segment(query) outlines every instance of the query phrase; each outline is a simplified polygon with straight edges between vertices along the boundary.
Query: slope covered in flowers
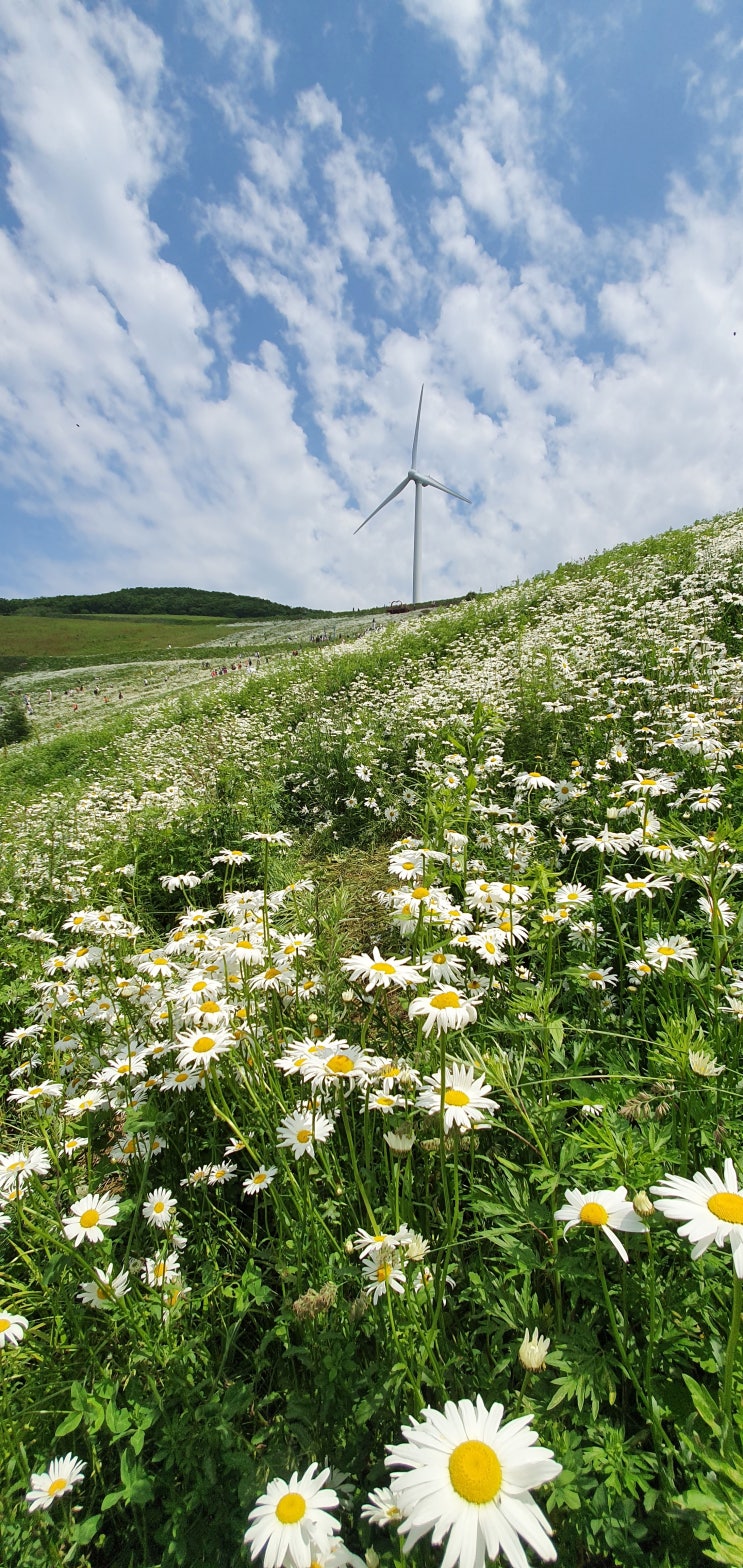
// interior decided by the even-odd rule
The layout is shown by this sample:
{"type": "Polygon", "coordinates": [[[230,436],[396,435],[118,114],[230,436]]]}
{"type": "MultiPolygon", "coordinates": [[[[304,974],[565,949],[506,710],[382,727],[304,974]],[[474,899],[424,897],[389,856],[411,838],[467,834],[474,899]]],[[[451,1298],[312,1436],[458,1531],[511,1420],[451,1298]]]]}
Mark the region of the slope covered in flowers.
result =
{"type": "Polygon", "coordinates": [[[743,1013],[741,772],[743,517],[739,514],[601,556],[470,605],[379,628],[361,647],[316,646],[298,658],[275,656],[258,675],[131,706],[125,723],[14,747],[0,765],[3,1127],[0,1139],[0,1343],[6,1507],[0,1518],[4,1563],[229,1566],[260,1556],[268,1568],[398,1560],[404,1540],[415,1562],[558,1559],[570,1565],[743,1563],[739,1334],[743,1253],[738,1061],[743,1013]]]}

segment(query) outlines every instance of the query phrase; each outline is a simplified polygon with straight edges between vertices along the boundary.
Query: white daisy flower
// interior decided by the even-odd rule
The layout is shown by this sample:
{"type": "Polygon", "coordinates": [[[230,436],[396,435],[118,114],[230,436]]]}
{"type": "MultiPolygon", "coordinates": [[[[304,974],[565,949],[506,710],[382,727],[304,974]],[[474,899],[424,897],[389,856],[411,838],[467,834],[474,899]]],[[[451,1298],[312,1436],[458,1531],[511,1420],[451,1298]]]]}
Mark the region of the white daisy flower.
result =
{"type": "Polygon", "coordinates": [[[8,1344],[15,1346],[19,1344],[28,1326],[28,1321],[24,1316],[10,1313],[0,1308],[0,1350],[8,1344]]]}
{"type": "Polygon", "coordinates": [[[583,883],[563,883],[555,890],[554,901],[555,905],[559,907],[584,907],[592,901],[593,895],[590,889],[583,883]]]}
{"type": "Polygon", "coordinates": [[[376,1259],[382,1249],[392,1250],[398,1245],[400,1238],[399,1232],[391,1233],[377,1232],[371,1233],[359,1228],[355,1233],[353,1245],[362,1260],[371,1258],[376,1259]]]}
{"type": "Polygon", "coordinates": [[[625,873],[624,880],[607,876],[602,885],[602,890],[608,893],[614,899],[624,898],[625,903],[632,901],[640,894],[652,899],[655,889],[669,890],[672,885],[668,877],[650,873],[644,876],[638,876],[625,873]]]}
{"type": "Polygon", "coordinates": [[[439,950],[425,955],[421,961],[420,968],[429,978],[432,983],[457,983],[464,967],[462,960],[455,955],[439,950]]]}
{"type": "Polygon", "coordinates": [[[385,1247],[365,1259],[362,1266],[365,1280],[364,1291],[376,1303],[391,1290],[402,1295],[405,1289],[405,1274],[396,1261],[396,1254],[385,1247]]]}
{"type": "MultiPolygon", "coordinates": [[[[482,1076],[475,1080],[473,1067],[453,1064],[446,1067],[443,1098],[444,1112],[444,1129],[447,1133],[454,1127],[464,1131],[483,1121],[484,1117],[500,1107],[491,1099],[491,1091],[482,1076]]],[[[441,1074],[425,1077],[426,1088],[422,1089],[416,1100],[416,1106],[430,1115],[439,1114],[441,1107],[441,1074]]]]}
{"type": "Polygon", "coordinates": [[[45,1080],[27,1089],[17,1087],[10,1091],[7,1097],[9,1102],[15,1102],[20,1108],[38,1100],[58,1098],[62,1096],[63,1090],[61,1085],[49,1080],[45,1080]]]}
{"type": "Polygon", "coordinates": [[[634,1212],[632,1203],[627,1201],[627,1190],[624,1185],[614,1190],[591,1191],[583,1195],[578,1189],[567,1189],[566,1202],[555,1214],[556,1220],[565,1221],[565,1235],[577,1224],[586,1224],[595,1228],[600,1228],[611,1242],[625,1263],[629,1261],[627,1252],[615,1234],[617,1230],[636,1233],[647,1230],[634,1212]]]}
{"type": "Polygon", "coordinates": [[[705,1078],[719,1077],[726,1069],[724,1065],[718,1063],[715,1057],[703,1051],[695,1051],[691,1048],[688,1053],[689,1067],[695,1075],[705,1078]]]}
{"type": "Polygon", "coordinates": [[[234,1043],[226,1030],[218,1030],[213,1033],[202,1033],[198,1031],[179,1033],[178,1068],[183,1069],[192,1069],[206,1067],[219,1056],[229,1051],[234,1043]]]}
{"type": "Polygon", "coordinates": [[[261,1167],[242,1183],[242,1190],[248,1195],[253,1196],[261,1192],[270,1185],[277,1173],[277,1167],[261,1167]]]}
{"type": "Polygon", "coordinates": [[[662,1182],[650,1189],[657,1209],[668,1219],[684,1221],[677,1232],[691,1243],[693,1259],[699,1258],[714,1242],[720,1249],[729,1242],[736,1274],[743,1279],[743,1200],[734,1163],[729,1157],[724,1163],[722,1179],[712,1168],[706,1168],[704,1173],[696,1172],[692,1180],[667,1174],[662,1182]]]}
{"type": "Polygon", "coordinates": [[[0,1192],[8,1193],[16,1187],[22,1189],[31,1174],[46,1175],[50,1168],[50,1158],[43,1148],[36,1146],[27,1152],[16,1150],[4,1155],[0,1155],[0,1192]]]}
{"type": "Polygon", "coordinates": [[[150,1192],[142,1208],[143,1217],[151,1224],[160,1230],[167,1228],[176,1209],[177,1203],[170,1190],[163,1187],[159,1187],[150,1192]]]}
{"type": "Polygon", "coordinates": [[[475,1405],[469,1400],[446,1403],[443,1414],[428,1407],[403,1430],[404,1443],[390,1446],[386,1463],[393,1473],[392,1490],[404,1517],[398,1533],[405,1537],[406,1552],[430,1532],[434,1547],[447,1538],[444,1568],[483,1568],[486,1558],[492,1561],[502,1552],[513,1568],[524,1568],[525,1558],[520,1537],[544,1560],[555,1560],[550,1524],[530,1495],[531,1489],[555,1478],[561,1471],[550,1450],[534,1446],[537,1435],[530,1430],[531,1414],[502,1425],[503,1406],[495,1403],[489,1410],[479,1395],[475,1405]]]}
{"type": "Polygon", "coordinates": [[[416,968],[412,966],[408,957],[400,959],[383,959],[379,949],[375,945],[371,958],[368,954],[354,955],[347,959],[341,960],[341,966],[348,974],[352,981],[363,979],[367,981],[365,989],[368,993],[379,986],[386,989],[393,985],[403,988],[423,983],[424,978],[416,968]]]}
{"type": "Polygon", "coordinates": [[[397,1526],[402,1522],[403,1516],[392,1489],[387,1487],[374,1489],[370,1492],[368,1500],[361,1508],[361,1518],[371,1525],[381,1528],[389,1526],[397,1526]]]}
{"type": "Polygon", "coordinates": [[[594,967],[588,964],[584,964],[579,966],[576,972],[578,978],[584,981],[594,989],[605,990],[607,985],[617,985],[617,977],[609,967],[594,967]]]}
{"type": "Polygon", "coordinates": [[[113,1273],[114,1264],[109,1264],[103,1269],[95,1268],[96,1280],[84,1283],[78,1292],[77,1299],[97,1310],[110,1310],[115,1300],[121,1299],[130,1289],[128,1270],[124,1270],[117,1275],[113,1273]]]}
{"type": "Polygon", "coordinates": [[[72,1453],[68,1453],[61,1459],[52,1461],[48,1471],[40,1474],[32,1473],[30,1490],[25,1494],[29,1512],[34,1512],[41,1508],[47,1509],[58,1499],[62,1497],[83,1479],[86,1464],[77,1459],[72,1453]]]}
{"type": "Polygon", "coordinates": [[[95,1194],[87,1193],[71,1206],[71,1212],[62,1222],[65,1236],[72,1241],[76,1247],[86,1240],[96,1244],[104,1239],[103,1227],[110,1227],[116,1224],[119,1208],[119,1201],[102,1193],[95,1194]]]}
{"type": "Polygon", "coordinates": [[[324,1485],[331,1472],[328,1467],[316,1474],[317,1465],[314,1461],[300,1478],[296,1470],[288,1483],[279,1478],[273,1479],[249,1515],[249,1527],[244,1536],[244,1543],[250,1546],[252,1560],[264,1553],[264,1568],[308,1568],[318,1555],[328,1553],[340,1526],[330,1511],[338,1507],[339,1500],[336,1491],[324,1485]]]}
{"type": "Polygon", "coordinates": [[[450,1030],[460,1030],[477,1020],[476,1004],[468,1000],[452,987],[439,987],[428,996],[418,997],[411,1002],[408,1011],[410,1017],[414,1018],[419,1016],[423,1018],[423,1032],[428,1037],[435,1028],[437,1036],[450,1030]]]}
{"type": "Polygon", "coordinates": [[[333,1122],[323,1115],[306,1110],[289,1113],[280,1123],[277,1136],[279,1145],[292,1150],[297,1160],[305,1154],[314,1159],[314,1141],[325,1142],[333,1130],[333,1122]]]}
{"type": "Polygon", "coordinates": [[[350,1046],[345,1039],[337,1039],[332,1035],[326,1040],[317,1042],[317,1048],[303,1063],[300,1070],[302,1078],[314,1087],[329,1086],[339,1082],[349,1083],[367,1080],[373,1062],[359,1046],[350,1046]]]}
{"type": "Polygon", "coordinates": [[[143,1260],[141,1271],[141,1278],[150,1288],[161,1289],[177,1279],[180,1273],[180,1262],[177,1252],[171,1252],[164,1258],[159,1259],[147,1258],[143,1260]]]}
{"type": "Polygon", "coordinates": [[[645,958],[655,970],[665,971],[672,960],[682,963],[692,961],[696,956],[696,950],[686,937],[679,935],[673,935],[669,937],[661,937],[649,939],[645,946],[645,958]]]}
{"type": "Polygon", "coordinates": [[[74,1120],[107,1104],[106,1097],[100,1088],[91,1088],[82,1095],[73,1097],[65,1101],[63,1112],[66,1117],[74,1120]]]}

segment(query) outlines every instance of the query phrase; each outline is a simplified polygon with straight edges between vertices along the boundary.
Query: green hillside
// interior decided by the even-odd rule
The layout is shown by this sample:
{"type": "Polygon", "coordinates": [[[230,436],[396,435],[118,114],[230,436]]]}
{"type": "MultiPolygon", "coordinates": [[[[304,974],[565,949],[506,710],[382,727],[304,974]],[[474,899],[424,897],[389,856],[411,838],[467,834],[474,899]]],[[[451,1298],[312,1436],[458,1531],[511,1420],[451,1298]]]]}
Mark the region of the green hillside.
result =
{"type": "MultiPolygon", "coordinates": [[[[2,1367],[0,1562],[24,1568],[246,1568],[245,1532],[256,1497],[300,1496],[318,1462],[332,1464],[345,1545],[317,1553],[316,1568],[396,1568],[400,1469],[417,1430],[475,1529],[515,1508],[510,1548],[460,1554],[459,1568],[556,1560],[564,1568],[694,1568],[743,1565],[743,1131],[743,510],[594,556],[457,606],[368,625],[361,636],[269,644],[270,625],[233,631],[217,669],[202,655],[7,684],[0,701],[17,734],[20,700],[29,730],[0,749],[0,1359],[2,1367]],[[32,1512],[28,1498],[46,1489],[48,1513],[32,1512]]],[[[411,1568],[457,1563],[414,1542],[411,1568]]],[[[73,634],[106,624],[97,618],[64,623],[73,634]]]]}
{"type": "Polygon", "coordinates": [[[319,613],[304,607],[292,607],[254,596],[185,587],[134,587],[98,594],[6,599],[0,598],[0,615],[11,615],[19,613],[62,616],[107,615],[184,615],[231,619],[263,619],[311,615],[319,613]]]}

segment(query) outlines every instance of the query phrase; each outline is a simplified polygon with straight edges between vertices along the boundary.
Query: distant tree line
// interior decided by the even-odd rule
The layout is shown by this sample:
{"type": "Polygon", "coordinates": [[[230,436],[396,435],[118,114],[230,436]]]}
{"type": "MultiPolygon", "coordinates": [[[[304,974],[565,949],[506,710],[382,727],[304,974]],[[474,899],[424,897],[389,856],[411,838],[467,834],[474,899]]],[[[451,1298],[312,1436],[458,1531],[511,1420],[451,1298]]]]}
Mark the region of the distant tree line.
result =
{"type": "Polygon", "coordinates": [[[235,620],[309,616],[320,613],[304,607],[291,607],[262,598],[225,592],[179,587],[148,588],[138,587],[97,594],[28,598],[0,599],[0,615],[23,613],[60,616],[92,615],[168,615],[199,616],[235,620]]]}

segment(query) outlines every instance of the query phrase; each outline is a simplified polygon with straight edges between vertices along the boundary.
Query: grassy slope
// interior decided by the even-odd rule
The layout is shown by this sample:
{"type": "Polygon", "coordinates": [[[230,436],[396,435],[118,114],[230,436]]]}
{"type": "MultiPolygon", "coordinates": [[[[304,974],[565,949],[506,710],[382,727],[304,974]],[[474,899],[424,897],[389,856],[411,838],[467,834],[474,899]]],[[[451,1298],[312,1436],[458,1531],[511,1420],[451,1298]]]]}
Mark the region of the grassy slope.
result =
{"type": "Polygon", "coordinates": [[[122,658],[145,657],[170,649],[188,649],[217,637],[229,622],[202,617],[136,616],[110,616],[70,617],[23,614],[0,618],[0,660],[22,660],[32,667],[41,661],[73,665],[90,659],[113,660],[122,658]]]}
{"type": "MultiPolygon", "coordinates": [[[[318,709],[346,691],[358,676],[384,685],[402,665],[413,666],[422,660],[442,667],[486,625],[506,642],[537,625],[555,599],[566,595],[589,604],[623,579],[635,585],[641,599],[644,571],[660,563],[670,594],[678,593],[696,561],[730,517],[701,522],[642,541],[620,545],[582,561],[563,563],[554,571],[459,606],[421,617],[379,618],[380,632],[372,639],[362,637],[328,653],[302,639],[298,622],[292,628],[298,635],[285,644],[285,622],[268,621],[254,628],[256,645],[277,636],[262,667],[272,692],[295,692],[288,705],[286,721],[292,729],[306,713],[309,690],[318,709]],[[299,660],[281,656],[294,644],[302,646],[299,660]]],[[[221,683],[195,681],[192,667],[174,661],[171,678],[166,665],[163,680],[152,679],[145,690],[143,674],[133,669],[125,709],[103,709],[100,701],[80,697],[74,735],[67,716],[62,734],[52,732],[45,722],[43,699],[36,699],[36,742],[0,754],[0,799],[30,799],[53,784],[93,777],[115,764],[120,739],[135,729],[139,732],[183,722],[184,714],[163,710],[163,704],[186,703],[191,719],[224,703],[248,710],[259,697],[253,681],[246,687],[240,671],[221,683]],[[129,713],[130,695],[136,711],[129,713]]],[[[201,617],[179,623],[169,619],[110,617],[87,621],[35,619],[33,625],[43,627],[63,626],[73,636],[100,625],[104,656],[112,656],[115,636],[129,637],[129,659],[158,657],[147,640],[151,632],[172,642],[179,628],[183,634],[182,653],[198,638],[198,659],[227,656],[225,648],[206,648],[198,631],[210,625],[223,634],[234,631],[229,623],[208,623],[201,617]]],[[[0,619],[0,656],[5,628],[33,618],[17,617],[0,619]]],[[[372,619],[368,612],[357,618],[360,627],[338,632],[346,641],[372,619]]],[[[335,624],[332,617],[303,627],[305,638],[317,627],[335,624]]],[[[85,661],[76,647],[62,666],[85,661]]],[[[101,683],[108,690],[119,685],[118,674],[101,683]]],[[[49,656],[38,664],[50,668],[49,656]]],[[[734,561],[727,566],[737,576],[734,561]]]]}

